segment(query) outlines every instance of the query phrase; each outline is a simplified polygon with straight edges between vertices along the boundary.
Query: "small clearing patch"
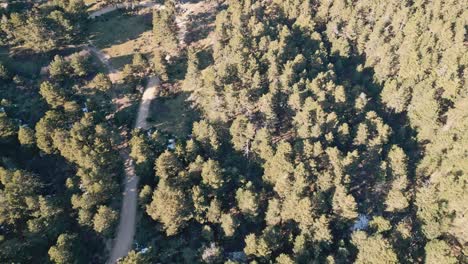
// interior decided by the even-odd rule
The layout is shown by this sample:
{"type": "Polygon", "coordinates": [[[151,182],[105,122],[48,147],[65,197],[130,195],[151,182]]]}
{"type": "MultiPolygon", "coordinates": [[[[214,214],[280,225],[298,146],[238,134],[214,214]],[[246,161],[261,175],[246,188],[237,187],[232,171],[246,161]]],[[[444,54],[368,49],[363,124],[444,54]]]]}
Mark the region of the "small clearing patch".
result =
{"type": "Polygon", "coordinates": [[[153,100],[150,111],[151,111],[149,121],[153,127],[159,130],[175,135],[176,137],[183,138],[191,133],[192,123],[199,119],[199,114],[196,110],[191,108],[190,103],[185,101],[189,95],[181,92],[174,95],[165,97],[159,97],[153,100]]]}
{"type": "Polygon", "coordinates": [[[89,28],[91,39],[94,45],[110,56],[110,62],[114,68],[121,70],[125,64],[130,63],[134,54],[136,53],[149,54],[154,48],[152,42],[152,28],[151,19],[152,21],[151,9],[146,9],[139,12],[133,11],[118,10],[97,18],[90,24],[89,28]]]}

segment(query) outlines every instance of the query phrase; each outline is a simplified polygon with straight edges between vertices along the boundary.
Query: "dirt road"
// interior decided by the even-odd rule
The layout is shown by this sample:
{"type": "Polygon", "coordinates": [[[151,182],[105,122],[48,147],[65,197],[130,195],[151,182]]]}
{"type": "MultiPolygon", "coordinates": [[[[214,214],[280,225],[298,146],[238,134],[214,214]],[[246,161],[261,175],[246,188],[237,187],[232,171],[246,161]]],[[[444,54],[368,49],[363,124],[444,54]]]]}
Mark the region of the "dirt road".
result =
{"type": "Polygon", "coordinates": [[[119,80],[119,76],[118,71],[114,68],[112,66],[109,61],[110,57],[94,46],[93,45],[91,41],[90,40],[90,45],[85,48],[96,55],[96,56],[101,62],[108,70],[108,76],[112,83],[114,83],[119,80]]]}
{"type": "Polygon", "coordinates": [[[120,221],[118,226],[117,235],[114,241],[108,263],[112,264],[116,263],[119,258],[126,256],[131,249],[135,232],[137,207],[138,191],[138,184],[139,178],[136,174],[133,160],[129,157],[128,150],[125,150],[120,153],[125,161],[125,190],[123,194],[123,200],[120,215],[120,221]]]}
{"type": "Polygon", "coordinates": [[[109,13],[118,9],[126,8],[127,9],[132,9],[138,7],[148,7],[161,6],[161,4],[149,1],[141,1],[143,2],[133,3],[134,4],[128,3],[122,3],[105,7],[104,7],[89,14],[89,18],[93,19],[99,16],[109,13]]]}
{"type": "Polygon", "coordinates": [[[160,82],[158,77],[154,76],[153,76],[149,78],[146,88],[141,99],[135,126],[136,128],[147,129],[149,128],[149,124],[146,120],[149,114],[150,106],[152,100],[155,99],[157,92],[157,87],[159,86],[160,82]]]}
{"type": "MultiPolygon", "coordinates": [[[[138,185],[139,177],[136,175],[133,161],[129,156],[128,149],[121,151],[121,155],[125,161],[125,190],[123,194],[123,200],[120,215],[120,220],[113,246],[111,252],[108,264],[113,264],[120,258],[126,256],[131,249],[135,232],[138,194],[138,185]]],[[[135,128],[141,128],[146,129],[150,127],[146,120],[149,115],[151,101],[156,97],[157,88],[160,82],[158,77],[154,76],[151,76],[141,99],[136,121],[135,128]]]]}
{"type": "MultiPolygon", "coordinates": [[[[130,158],[128,148],[120,151],[120,154],[125,162],[125,178],[124,182],[125,188],[123,195],[122,204],[119,223],[115,238],[113,242],[108,262],[110,264],[116,263],[118,259],[125,257],[132,248],[136,225],[137,203],[138,197],[138,186],[139,178],[136,174],[133,160],[130,158]]],[[[145,91],[142,96],[134,128],[140,128],[147,129],[149,125],[146,120],[149,114],[151,102],[156,96],[157,88],[160,82],[158,77],[154,76],[149,78],[145,91]]],[[[111,82],[116,83],[119,79],[119,74],[117,70],[113,68],[109,61],[110,57],[97,48],[90,41],[90,45],[86,49],[95,54],[97,58],[101,61],[108,70],[111,82]]],[[[92,18],[111,12],[119,8],[148,7],[156,6],[157,4],[153,2],[140,2],[132,6],[127,4],[119,4],[114,6],[106,7],[91,13],[89,17],[92,18]]]]}
{"type": "MultiPolygon", "coordinates": [[[[116,263],[118,259],[127,255],[130,250],[131,250],[135,233],[137,206],[138,194],[138,184],[139,178],[136,174],[133,160],[130,158],[128,148],[120,151],[120,154],[125,162],[125,179],[124,181],[125,189],[123,193],[122,205],[120,213],[120,219],[115,239],[114,239],[108,263],[112,264],[116,263]]],[[[157,89],[160,83],[159,78],[155,76],[151,76],[148,81],[146,88],[142,96],[134,127],[138,128],[148,129],[149,125],[146,120],[149,114],[151,102],[156,96],[157,89]]],[[[94,46],[90,46],[86,48],[96,55],[99,60],[108,68],[110,78],[113,83],[118,79],[118,72],[110,65],[108,56],[94,46]]]]}

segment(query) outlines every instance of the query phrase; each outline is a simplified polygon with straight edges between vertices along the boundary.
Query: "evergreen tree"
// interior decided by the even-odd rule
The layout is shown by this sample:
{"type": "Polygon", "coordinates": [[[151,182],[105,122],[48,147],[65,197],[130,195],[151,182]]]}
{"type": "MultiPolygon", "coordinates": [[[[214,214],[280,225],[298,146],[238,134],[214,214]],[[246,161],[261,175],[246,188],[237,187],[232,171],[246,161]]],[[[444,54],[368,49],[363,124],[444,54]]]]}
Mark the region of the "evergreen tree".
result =
{"type": "Polygon", "coordinates": [[[180,232],[183,227],[187,224],[187,222],[191,217],[191,205],[189,200],[184,192],[164,184],[160,184],[154,193],[152,202],[147,206],[146,211],[154,220],[160,221],[163,225],[167,235],[170,236],[174,235],[180,232]]]}
{"type": "Polygon", "coordinates": [[[153,30],[156,46],[161,47],[165,51],[170,53],[174,52],[177,48],[178,44],[177,35],[177,26],[175,20],[176,13],[175,6],[175,1],[169,0],[165,2],[165,9],[155,9],[153,13],[153,30]]]}
{"type": "Polygon", "coordinates": [[[93,222],[95,231],[107,235],[111,234],[113,230],[112,230],[118,218],[118,216],[117,212],[106,206],[100,206],[97,211],[96,215],[94,217],[93,222]]]}
{"type": "Polygon", "coordinates": [[[72,263],[76,262],[78,257],[76,252],[78,252],[77,247],[79,247],[77,237],[75,234],[65,234],[60,235],[57,240],[57,243],[49,249],[48,253],[51,261],[57,264],[61,264],[72,263]]]}
{"type": "Polygon", "coordinates": [[[32,146],[35,144],[35,139],[34,130],[26,126],[22,126],[19,128],[18,135],[18,139],[21,145],[32,146]]]}
{"type": "Polygon", "coordinates": [[[4,112],[0,112],[0,139],[3,140],[7,139],[15,135],[17,131],[14,123],[4,112]]]}
{"type": "Polygon", "coordinates": [[[67,99],[66,94],[64,90],[59,88],[51,83],[47,81],[41,84],[40,89],[40,93],[42,96],[52,108],[56,108],[64,105],[67,99]]]}

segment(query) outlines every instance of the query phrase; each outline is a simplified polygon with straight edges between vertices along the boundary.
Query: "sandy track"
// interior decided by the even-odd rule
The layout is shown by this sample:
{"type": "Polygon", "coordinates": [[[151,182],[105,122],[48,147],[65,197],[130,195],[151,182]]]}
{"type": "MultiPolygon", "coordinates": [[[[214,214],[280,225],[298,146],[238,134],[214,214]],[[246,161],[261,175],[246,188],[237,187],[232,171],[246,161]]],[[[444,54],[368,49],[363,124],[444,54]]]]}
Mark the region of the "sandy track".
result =
{"type": "MultiPolygon", "coordinates": [[[[139,178],[135,172],[134,162],[130,157],[128,147],[119,152],[125,162],[125,179],[124,181],[125,189],[123,193],[122,207],[120,213],[120,218],[115,239],[114,239],[109,258],[107,264],[115,264],[120,258],[125,257],[132,248],[133,240],[135,235],[136,225],[137,206],[138,196],[138,186],[139,178]]],[[[156,76],[151,76],[148,80],[146,87],[141,99],[134,128],[148,129],[150,126],[147,121],[150,111],[151,101],[157,97],[157,90],[160,84],[160,79],[156,76]]],[[[120,8],[148,7],[165,8],[162,5],[147,1],[143,1],[132,5],[128,4],[118,4],[113,6],[105,7],[90,14],[89,18],[95,18],[120,8]]],[[[119,74],[117,70],[113,68],[109,61],[110,57],[95,47],[92,44],[86,48],[97,56],[97,57],[108,69],[110,79],[113,83],[119,81],[119,74]]],[[[186,30],[186,16],[185,19],[177,19],[179,30],[178,38],[181,45],[186,45],[184,41],[186,30]]]]}
{"type": "Polygon", "coordinates": [[[123,200],[120,215],[120,220],[117,232],[108,262],[110,264],[116,263],[119,258],[126,256],[131,249],[135,232],[137,207],[138,191],[138,184],[139,178],[136,174],[133,160],[129,156],[128,151],[123,150],[121,154],[125,161],[125,190],[123,193],[123,200]]]}
{"type": "Polygon", "coordinates": [[[147,7],[161,6],[161,4],[149,1],[141,1],[143,2],[136,3],[130,4],[132,3],[122,3],[110,6],[104,7],[89,14],[89,18],[93,19],[99,16],[109,13],[118,9],[122,9],[123,8],[128,9],[132,9],[138,7],[144,7],[149,8],[147,7]]]}
{"type": "Polygon", "coordinates": [[[108,70],[108,76],[112,83],[113,83],[117,82],[119,78],[119,74],[117,70],[111,66],[109,59],[110,59],[109,55],[106,54],[94,46],[93,46],[91,42],[90,43],[91,45],[86,47],[89,51],[95,54],[96,56],[101,62],[108,70]]]}
{"type": "MultiPolygon", "coordinates": [[[[124,181],[125,189],[123,193],[122,205],[120,213],[120,219],[115,239],[114,239],[108,263],[112,264],[116,263],[118,259],[124,257],[131,250],[135,233],[137,207],[138,193],[138,186],[139,178],[135,172],[134,161],[130,158],[128,148],[119,151],[124,161],[125,173],[125,177],[124,181]]],[[[159,77],[151,76],[148,81],[146,88],[142,96],[134,128],[141,128],[146,129],[150,127],[146,120],[149,115],[151,102],[156,97],[158,87],[160,83],[159,77]]],[[[108,56],[94,46],[90,46],[86,48],[96,55],[99,60],[108,68],[110,78],[113,83],[118,79],[118,72],[110,65],[108,56]]]]}
{"type": "MultiPolygon", "coordinates": [[[[138,194],[138,186],[139,178],[135,172],[134,161],[130,158],[128,148],[119,151],[124,161],[125,175],[124,183],[125,188],[122,201],[119,224],[117,230],[116,236],[113,243],[108,261],[109,264],[115,264],[120,258],[125,257],[132,248],[133,240],[135,235],[138,194]]],[[[142,96],[134,128],[140,128],[147,129],[149,125],[146,120],[149,114],[151,102],[156,96],[158,86],[160,82],[158,77],[153,76],[148,79],[147,86],[142,96]]],[[[94,46],[91,43],[86,49],[95,54],[97,58],[101,61],[108,70],[108,75],[112,83],[119,81],[119,74],[117,70],[113,68],[109,61],[110,57],[106,54],[94,46]]],[[[89,17],[92,18],[108,13],[120,8],[147,7],[153,7],[158,5],[152,2],[140,2],[132,6],[127,4],[120,4],[113,6],[104,8],[91,13],[89,17]]]]}
{"type": "Polygon", "coordinates": [[[157,93],[157,89],[160,83],[159,78],[155,76],[151,76],[148,81],[146,88],[141,99],[141,100],[136,121],[135,128],[148,129],[149,125],[147,121],[146,120],[149,115],[151,101],[156,97],[157,93]]]}
{"type": "MultiPolygon", "coordinates": [[[[134,162],[130,157],[128,153],[128,149],[126,149],[120,152],[125,161],[125,190],[123,194],[123,200],[120,215],[120,220],[117,232],[108,262],[110,264],[116,263],[119,258],[126,256],[131,249],[135,232],[138,194],[138,185],[139,177],[135,174],[134,162]]],[[[148,81],[146,88],[141,99],[136,121],[135,128],[141,128],[146,129],[150,127],[146,120],[149,114],[151,102],[156,96],[157,89],[160,83],[159,78],[155,76],[151,76],[148,81]]]]}

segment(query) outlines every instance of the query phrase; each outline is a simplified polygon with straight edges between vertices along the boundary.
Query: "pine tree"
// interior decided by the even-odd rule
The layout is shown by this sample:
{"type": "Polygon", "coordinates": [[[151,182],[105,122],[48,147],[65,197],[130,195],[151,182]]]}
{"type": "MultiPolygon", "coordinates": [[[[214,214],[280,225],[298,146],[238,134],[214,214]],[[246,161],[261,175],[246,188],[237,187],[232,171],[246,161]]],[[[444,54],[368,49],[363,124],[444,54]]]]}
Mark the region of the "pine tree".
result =
{"type": "Polygon", "coordinates": [[[170,236],[175,235],[183,229],[191,217],[191,204],[186,194],[182,191],[164,184],[160,184],[154,193],[152,202],[147,206],[146,211],[151,218],[162,223],[167,235],[170,236]]]}
{"type": "Polygon", "coordinates": [[[60,235],[57,240],[56,244],[49,249],[48,253],[51,261],[57,264],[64,264],[76,262],[77,258],[78,258],[77,253],[78,252],[77,248],[79,248],[77,235],[73,234],[69,234],[65,233],[60,235]]]}
{"type": "Polygon", "coordinates": [[[14,123],[4,112],[0,112],[0,140],[5,140],[15,135],[17,131],[14,123]]]}
{"type": "Polygon", "coordinates": [[[169,53],[174,52],[177,48],[178,44],[177,37],[177,26],[175,22],[176,11],[175,8],[175,3],[171,0],[165,2],[165,9],[155,9],[153,13],[153,31],[155,39],[156,46],[169,53]]]}
{"type": "Polygon", "coordinates": [[[178,174],[182,169],[182,165],[175,155],[171,152],[167,150],[159,156],[156,161],[155,167],[156,171],[156,175],[163,179],[167,181],[174,182],[169,180],[173,179],[175,183],[177,180],[178,174]]]}
{"type": "Polygon", "coordinates": [[[58,55],[56,55],[53,60],[49,65],[49,71],[51,78],[59,80],[63,80],[65,78],[69,76],[71,70],[69,62],[67,61],[62,57],[58,55]]]}
{"type": "Polygon", "coordinates": [[[41,84],[40,89],[40,93],[41,95],[52,108],[56,108],[64,105],[67,99],[67,98],[66,94],[64,90],[59,88],[51,83],[47,81],[41,84]]]}
{"type": "Polygon", "coordinates": [[[26,126],[22,126],[19,128],[18,135],[18,139],[21,145],[32,146],[35,144],[35,139],[34,130],[26,126]]]}
{"type": "Polygon", "coordinates": [[[118,213],[112,209],[106,206],[100,206],[97,211],[96,215],[95,215],[93,220],[94,230],[105,235],[109,235],[112,234],[114,228],[118,218],[118,213]]]}
{"type": "Polygon", "coordinates": [[[242,213],[244,214],[248,217],[250,217],[254,218],[258,216],[259,210],[259,202],[260,202],[258,193],[256,192],[252,183],[253,182],[248,182],[243,188],[239,188],[236,192],[236,198],[238,206],[242,213]]]}
{"type": "Polygon", "coordinates": [[[335,191],[333,197],[333,209],[335,213],[338,217],[351,220],[356,218],[358,216],[357,213],[357,206],[354,197],[351,195],[346,193],[346,189],[341,185],[337,185],[339,186],[336,186],[335,191]]]}
{"type": "Polygon", "coordinates": [[[352,243],[358,248],[359,252],[355,261],[355,263],[398,263],[397,257],[390,244],[386,239],[379,235],[368,236],[364,231],[358,231],[352,234],[352,243]]]}
{"type": "Polygon", "coordinates": [[[212,188],[216,190],[222,187],[225,181],[224,178],[222,169],[217,161],[209,159],[203,165],[201,173],[202,181],[203,183],[212,188]]]}

